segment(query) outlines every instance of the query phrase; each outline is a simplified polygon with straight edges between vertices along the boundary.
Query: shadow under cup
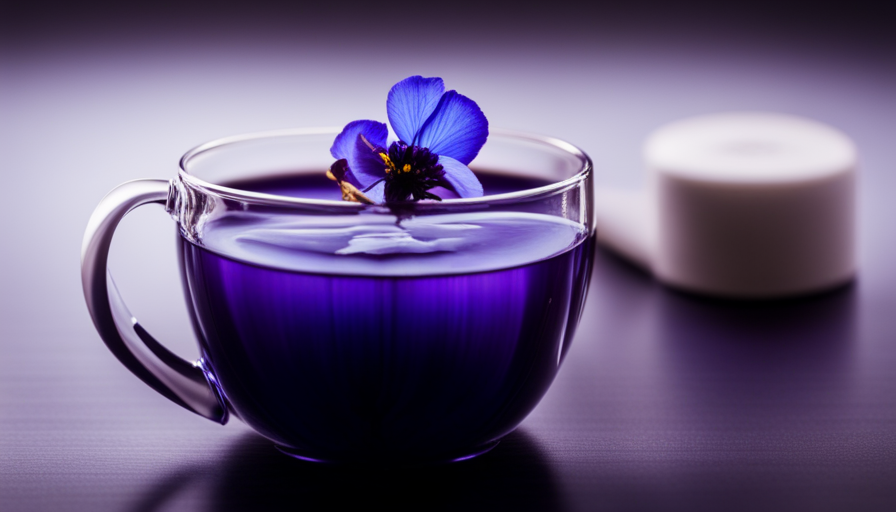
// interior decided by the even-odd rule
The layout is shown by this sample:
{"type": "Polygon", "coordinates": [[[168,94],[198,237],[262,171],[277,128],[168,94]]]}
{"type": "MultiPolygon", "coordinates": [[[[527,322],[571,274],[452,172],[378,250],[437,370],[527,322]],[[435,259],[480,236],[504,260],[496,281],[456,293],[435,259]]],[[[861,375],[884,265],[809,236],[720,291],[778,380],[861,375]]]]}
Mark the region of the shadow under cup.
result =
{"type": "Polygon", "coordinates": [[[293,131],[229,138],[198,147],[184,156],[167,205],[180,226],[179,253],[185,294],[202,355],[200,364],[223,406],[290,455],[307,460],[347,462],[434,462],[464,459],[483,453],[516,427],[541,399],[556,375],[578,323],[590,275],[593,247],[591,163],[583,152],[559,140],[508,133],[493,134],[472,166],[486,188],[486,197],[374,207],[341,201],[338,186],[324,175],[332,160],[328,150],[336,131],[293,131]]]}

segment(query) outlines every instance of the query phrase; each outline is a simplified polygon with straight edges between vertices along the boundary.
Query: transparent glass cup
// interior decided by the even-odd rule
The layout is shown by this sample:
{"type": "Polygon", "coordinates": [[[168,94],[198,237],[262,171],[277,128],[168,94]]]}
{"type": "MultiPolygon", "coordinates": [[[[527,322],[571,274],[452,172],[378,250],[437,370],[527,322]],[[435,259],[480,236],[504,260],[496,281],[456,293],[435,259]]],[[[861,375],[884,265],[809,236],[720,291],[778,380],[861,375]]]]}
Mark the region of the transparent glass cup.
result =
{"type": "Polygon", "coordinates": [[[337,185],[324,176],[333,160],[328,151],[338,129],[272,131],[221,139],[197,147],[183,156],[178,176],[171,180],[137,180],[121,184],[104,198],[89,221],[82,248],[82,279],[86,301],[97,331],[116,357],[149,386],[183,407],[223,424],[233,413],[288,454],[312,461],[396,463],[454,461],[489,451],[533,410],[552,382],[572,340],[589,282],[594,245],[592,164],[584,152],[558,139],[508,132],[493,133],[472,166],[487,189],[485,197],[371,206],[341,201],[337,185]],[[107,271],[107,257],[115,227],[130,210],[150,202],[164,205],[179,229],[178,253],[186,301],[202,357],[194,363],[183,360],[156,341],[127,310],[107,271]]]}

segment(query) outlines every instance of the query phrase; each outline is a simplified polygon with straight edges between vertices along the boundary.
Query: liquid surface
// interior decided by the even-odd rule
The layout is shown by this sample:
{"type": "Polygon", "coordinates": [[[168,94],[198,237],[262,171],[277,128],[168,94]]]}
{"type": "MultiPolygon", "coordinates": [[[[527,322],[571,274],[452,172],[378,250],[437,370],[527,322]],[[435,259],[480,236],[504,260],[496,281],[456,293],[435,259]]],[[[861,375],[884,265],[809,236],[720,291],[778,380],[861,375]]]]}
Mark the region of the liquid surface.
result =
{"type": "MultiPolygon", "coordinates": [[[[325,274],[379,276],[414,276],[474,273],[518,266],[546,259],[570,249],[584,240],[586,233],[580,224],[554,216],[530,213],[485,211],[444,215],[419,216],[399,221],[397,216],[386,214],[336,215],[330,216],[294,215],[270,215],[252,212],[233,211],[206,224],[202,234],[202,246],[227,257],[271,268],[325,274]]],[[[234,185],[246,190],[296,196],[305,189],[304,197],[338,199],[338,189],[328,179],[321,185],[315,176],[300,179],[245,182],[234,185]]],[[[484,180],[494,194],[545,184],[531,180],[490,176],[484,180]]]]}
{"type": "Polygon", "coordinates": [[[324,217],[268,217],[262,214],[238,212],[205,225],[202,247],[235,259],[267,267],[293,271],[346,275],[391,276],[416,276],[473,273],[517,266],[545,259],[572,248],[584,239],[585,233],[578,224],[551,216],[510,212],[489,212],[419,217],[396,223],[397,218],[390,215],[363,215],[324,217]]]}

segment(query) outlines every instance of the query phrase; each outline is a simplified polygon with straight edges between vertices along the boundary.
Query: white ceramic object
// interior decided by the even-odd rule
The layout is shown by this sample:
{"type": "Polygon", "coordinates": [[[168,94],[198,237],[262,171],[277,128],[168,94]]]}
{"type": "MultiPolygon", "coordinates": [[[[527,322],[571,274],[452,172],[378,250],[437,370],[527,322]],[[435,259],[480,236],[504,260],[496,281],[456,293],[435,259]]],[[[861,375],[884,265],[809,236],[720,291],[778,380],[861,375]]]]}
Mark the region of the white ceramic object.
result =
{"type": "Polygon", "coordinates": [[[599,192],[596,202],[598,235],[600,242],[651,271],[661,281],[673,287],[711,295],[741,298],[776,298],[822,291],[848,282],[855,276],[855,197],[857,156],[854,144],[846,135],[824,124],[803,118],[773,113],[747,112],[709,115],[687,119],[664,126],[649,136],[644,146],[644,158],[651,179],[648,192],[637,194],[607,191],[599,192]]]}

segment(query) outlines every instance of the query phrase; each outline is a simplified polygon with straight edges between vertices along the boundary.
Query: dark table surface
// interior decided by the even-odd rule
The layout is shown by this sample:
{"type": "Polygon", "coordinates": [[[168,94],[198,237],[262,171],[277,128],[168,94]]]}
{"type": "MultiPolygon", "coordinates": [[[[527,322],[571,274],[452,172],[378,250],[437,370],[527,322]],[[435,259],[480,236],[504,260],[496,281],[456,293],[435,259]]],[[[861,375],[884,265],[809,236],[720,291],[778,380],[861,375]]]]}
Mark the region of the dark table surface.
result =
{"type": "MultiPolygon", "coordinates": [[[[379,54],[403,48],[405,58],[373,63],[356,41],[286,30],[191,33],[178,24],[165,33],[126,26],[102,33],[54,31],[6,31],[0,47],[0,163],[4,207],[0,281],[0,510],[211,510],[362,507],[383,503],[394,508],[579,510],[612,509],[735,509],[896,510],[896,164],[896,66],[890,46],[864,41],[851,46],[834,39],[766,38],[759,32],[729,38],[722,29],[704,37],[659,30],[519,34],[509,38],[470,35],[462,41],[424,42],[410,49],[387,37],[379,54]],[[98,339],[82,301],[78,265],[80,241],[89,213],[108,189],[130,178],[174,176],[178,156],[193,145],[219,136],[280,127],[338,125],[357,118],[383,118],[385,91],[397,80],[414,73],[445,76],[448,85],[476,99],[495,126],[545,133],[569,140],[593,155],[600,187],[642,187],[638,145],[653,127],[685,116],[725,110],[764,109],[812,117],[842,129],[856,140],[862,157],[860,196],[860,276],[853,285],[821,296],[777,302],[727,302],[670,292],[613,255],[599,253],[580,332],[551,390],[518,430],[485,457],[449,466],[408,470],[344,468],[309,464],[287,458],[237,420],[223,427],[184,411],[144,386],[118,363],[98,339]]],[[[197,356],[179,291],[171,223],[159,209],[145,208],[125,219],[113,248],[111,267],[132,311],[151,332],[185,358],[197,356]]]]}

